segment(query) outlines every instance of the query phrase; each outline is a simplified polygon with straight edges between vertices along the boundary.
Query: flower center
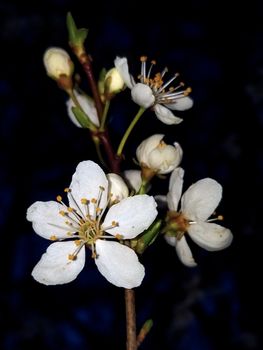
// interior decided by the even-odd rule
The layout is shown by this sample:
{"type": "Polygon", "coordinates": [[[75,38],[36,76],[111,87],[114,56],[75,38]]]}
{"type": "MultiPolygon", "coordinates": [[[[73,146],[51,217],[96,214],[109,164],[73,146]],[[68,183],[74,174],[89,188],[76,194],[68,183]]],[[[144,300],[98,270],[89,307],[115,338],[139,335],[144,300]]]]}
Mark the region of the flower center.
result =
{"type": "Polygon", "coordinates": [[[167,67],[164,68],[162,72],[158,72],[151,78],[152,68],[156,65],[156,61],[152,60],[149,69],[147,73],[147,65],[146,67],[147,57],[145,56],[140,56],[141,66],[141,73],[138,78],[142,84],[146,84],[151,88],[156,99],[156,103],[165,104],[170,104],[175,102],[179,98],[185,97],[191,93],[191,88],[181,89],[186,85],[182,82],[179,82],[175,87],[169,85],[179,77],[179,73],[174,74],[168,81],[164,82],[163,78],[168,71],[167,67]]]}
{"type": "MultiPolygon", "coordinates": [[[[98,197],[89,199],[85,198],[81,198],[80,203],[74,197],[70,188],[66,188],[64,192],[68,193],[68,197],[74,207],[68,206],[63,202],[61,196],[57,196],[57,200],[64,208],[64,210],[60,210],[59,214],[65,218],[65,225],[70,229],[66,237],[60,238],[60,240],[73,239],[76,245],[76,249],[73,253],[68,255],[68,260],[75,260],[79,252],[84,245],[88,246],[91,250],[93,259],[97,257],[95,243],[97,239],[121,239],[117,236],[104,235],[104,231],[118,226],[118,222],[112,220],[111,226],[107,227],[102,230],[101,225],[101,221],[110,199],[103,208],[100,206],[103,192],[106,190],[100,185],[98,193],[98,197]]],[[[51,236],[50,239],[57,240],[56,236],[51,236]]]]}

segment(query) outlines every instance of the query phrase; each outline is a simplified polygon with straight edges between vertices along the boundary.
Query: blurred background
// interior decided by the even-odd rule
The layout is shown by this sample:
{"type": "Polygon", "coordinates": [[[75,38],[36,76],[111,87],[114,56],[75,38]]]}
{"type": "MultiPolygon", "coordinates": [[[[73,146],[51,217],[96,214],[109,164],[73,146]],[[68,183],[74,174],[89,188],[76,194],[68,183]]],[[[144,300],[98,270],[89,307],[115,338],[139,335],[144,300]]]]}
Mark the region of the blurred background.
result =
{"type": "MultiPolygon", "coordinates": [[[[189,242],[199,267],[190,269],[179,262],[174,250],[161,238],[147,250],[141,259],[146,269],[146,276],[141,287],[136,289],[137,321],[138,329],[148,317],[153,319],[154,326],[142,345],[141,350],[215,350],[228,349],[255,350],[262,349],[262,289],[260,285],[262,240],[262,183],[263,167],[262,136],[263,114],[263,63],[262,2],[253,0],[243,5],[239,2],[199,0],[164,2],[109,1],[49,0],[32,3],[0,0],[1,67],[0,88],[0,224],[1,231],[0,350],[23,350],[32,347],[41,350],[91,350],[100,348],[125,349],[125,315],[123,291],[108,283],[98,272],[92,260],[87,258],[85,268],[74,282],[61,286],[45,287],[32,279],[31,271],[50,243],[34,234],[31,223],[26,221],[26,209],[36,200],[53,200],[69,183],[78,162],[87,159],[98,160],[87,131],[77,128],[68,118],[65,104],[67,97],[45,73],[42,61],[44,51],[50,46],[59,46],[69,51],[66,24],[66,13],[70,10],[78,26],[90,28],[86,47],[94,61],[94,71],[97,77],[101,67],[112,68],[115,55],[128,57],[133,72],[139,72],[139,58],[142,54],[156,60],[160,70],[167,65],[171,72],[179,71],[183,79],[193,90],[194,108],[177,115],[185,119],[179,126],[167,126],[158,121],[152,112],[148,111],[137,127],[125,150],[126,159],[122,169],[136,168],[131,159],[140,141],[154,133],[164,133],[168,142],[179,141],[184,151],[182,166],[186,170],[185,189],[192,183],[204,177],[212,177],[222,184],[224,191],[223,199],[218,210],[225,218],[223,225],[231,229],[234,235],[233,245],[223,251],[210,253],[189,242]]],[[[131,100],[129,91],[125,91],[112,102],[109,126],[115,146],[138,109],[131,100]]],[[[167,181],[155,179],[153,190],[163,194],[167,193],[167,181]]],[[[87,84],[78,63],[75,70],[83,77],[82,84],[87,84]]]]}

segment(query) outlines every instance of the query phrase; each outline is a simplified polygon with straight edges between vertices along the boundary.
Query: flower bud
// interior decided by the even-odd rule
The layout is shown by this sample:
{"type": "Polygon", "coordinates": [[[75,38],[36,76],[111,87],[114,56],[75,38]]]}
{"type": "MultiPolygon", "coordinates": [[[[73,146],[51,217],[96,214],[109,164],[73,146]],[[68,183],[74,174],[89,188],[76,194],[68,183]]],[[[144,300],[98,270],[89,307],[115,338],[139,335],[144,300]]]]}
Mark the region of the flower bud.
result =
{"type": "MultiPolygon", "coordinates": [[[[74,90],[74,93],[81,107],[85,113],[88,118],[88,122],[90,120],[94,125],[98,127],[99,125],[99,121],[97,111],[95,107],[95,104],[93,99],[87,95],[82,93],[80,93],[76,90],[74,90]]],[[[70,97],[66,103],[69,117],[74,124],[79,127],[83,127],[82,126],[76,118],[73,112],[72,111],[72,107],[76,107],[72,99],[70,97]]]]}
{"type": "Polygon", "coordinates": [[[128,170],[124,171],[124,176],[128,183],[128,184],[131,188],[137,192],[138,192],[140,188],[142,183],[141,172],[140,170],[128,170]]]}
{"type": "Polygon", "coordinates": [[[136,151],[136,155],[139,162],[142,168],[146,168],[150,169],[154,172],[160,174],[165,174],[169,173],[175,169],[179,165],[181,161],[183,152],[182,149],[178,143],[174,143],[174,146],[168,145],[162,140],[165,135],[159,134],[155,134],[148,138],[143,141],[138,147],[136,151]]]}
{"type": "Polygon", "coordinates": [[[121,76],[116,68],[111,68],[107,73],[105,77],[105,83],[104,81],[105,87],[105,93],[110,95],[118,93],[124,88],[124,82],[121,76]]]}
{"type": "Polygon", "coordinates": [[[128,197],[129,193],[128,188],[123,179],[118,175],[114,173],[108,173],[107,176],[109,183],[109,191],[110,201],[110,205],[114,204],[122,200],[123,199],[128,197]]]}
{"type": "Polygon", "coordinates": [[[73,63],[70,58],[70,57],[66,51],[60,48],[54,47],[48,48],[45,52],[43,60],[44,60],[44,65],[46,69],[48,76],[55,80],[59,80],[61,76],[65,76],[69,78],[71,78],[73,71],[74,67],[73,63]]]}

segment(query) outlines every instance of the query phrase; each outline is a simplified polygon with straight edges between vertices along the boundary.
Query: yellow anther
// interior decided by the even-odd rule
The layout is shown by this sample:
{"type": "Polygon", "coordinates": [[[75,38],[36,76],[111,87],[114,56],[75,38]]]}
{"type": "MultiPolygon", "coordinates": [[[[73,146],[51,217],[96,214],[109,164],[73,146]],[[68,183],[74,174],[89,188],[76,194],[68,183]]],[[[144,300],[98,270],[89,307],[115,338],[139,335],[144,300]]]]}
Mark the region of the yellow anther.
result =
{"type": "Polygon", "coordinates": [[[100,207],[96,208],[96,212],[99,213],[102,211],[102,208],[98,208],[100,207]]]}
{"type": "Polygon", "coordinates": [[[102,192],[103,191],[106,189],[102,186],[99,186],[99,188],[102,192]]]}
{"type": "Polygon", "coordinates": [[[116,234],[115,237],[116,239],[121,240],[124,238],[123,235],[119,234],[116,234]]]}
{"type": "Polygon", "coordinates": [[[224,220],[224,219],[223,215],[220,215],[216,218],[219,220],[224,220]]]}
{"type": "Polygon", "coordinates": [[[147,60],[147,56],[141,56],[140,59],[141,62],[146,62],[147,60]]]}
{"type": "Polygon", "coordinates": [[[151,63],[151,64],[155,65],[156,64],[156,60],[152,60],[151,63]]]}
{"type": "Polygon", "coordinates": [[[86,198],[82,198],[81,200],[81,204],[88,204],[88,200],[86,198]]]}
{"type": "Polygon", "coordinates": [[[60,202],[62,201],[62,198],[59,194],[56,198],[57,201],[60,202]]]}
{"type": "Polygon", "coordinates": [[[191,87],[188,87],[184,92],[185,97],[186,96],[189,95],[192,91],[191,87]]]}
{"type": "Polygon", "coordinates": [[[69,207],[67,207],[68,212],[72,213],[74,210],[73,208],[69,207]]]}
{"type": "Polygon", "coordinates": [[[80,246],[81,242],[81,240],[75,240],[74,242],[76,246],[80,246]]]}
{"type": "Polygon", "coordinates": [[[68,257],[68,259],[72,261],[76,260],[77,256],[73,254],[69,254],[68,257]]]}
{"type": "Polygon", "coordinates": [[[111,223],[113,227],[115,227],[119,226],[119,223],[115,221],[111,221],[113,222],[111,223]]]}
{"type": "Polygon", "coordinates": [[[162,140],[161,140],[158,145],[157,147],[160,149],[160,148],[164,148],[166,145],[166,143],[162,140]]]}
{"type": "Polygon", "coordinates": [[[58,239],[57,236],[53,235],[51,237],[50,235],[50,240],[55,241],[58,239]]]}
{"type": "Polygon", "coordinates": [[[71,222],[67,221],[65,221],[65,224],[70,226],[74,226],[73,225],[71,222]]]}
{"type": "Polygon", "coordinates": [[[66,188],[65,187],[64,192],[69,193],[67,192],[71,192],[71,189],[70,188],[66,188]]]}
{"type": "Polygon", "coordinates": [[[65,216],[67,213],[64,211],[63,210],[59,211],[59,213],[60,215],[65,216]]]}
{"type": "Polygon", "coordinates": [[[96,204],[97,202],[98,201],[94,198],[92,198],[91,201],[91,203],[96,204]]]}

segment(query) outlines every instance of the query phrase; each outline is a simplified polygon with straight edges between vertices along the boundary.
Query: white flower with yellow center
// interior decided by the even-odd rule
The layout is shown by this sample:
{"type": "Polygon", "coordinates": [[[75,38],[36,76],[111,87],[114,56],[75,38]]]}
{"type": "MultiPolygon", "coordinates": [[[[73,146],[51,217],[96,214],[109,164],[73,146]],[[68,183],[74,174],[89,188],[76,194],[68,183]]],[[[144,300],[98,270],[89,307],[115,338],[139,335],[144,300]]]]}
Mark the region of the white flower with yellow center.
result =
{"type": "Polygon", "coordinates": [[[156,134],[151,136],[146,139],[137,147],[136,154],[138,160],[141,166],[151,169],[156,173],[161,174],[166,174],[172,172],[180,163],[182,159],[183,152],[181,147],[178,143],[174,143],[174,145],[168,145],[163,141],[164,135],[162,134],[156,134]]]}
{"type": "Polygon", "coordinates": [[[139,261],[135,252],[129,247],[118,242],[121,239],[132,239],[149,227],[157,215],[156,203],[152,196],[144,195],[138,195],[126,198],[108,208],[109,199],[107,178],[102,169],[95,163],[91,161],[84,161],[79,163],[74,174],[69,188],[64,190],[68,194],[69,207],[63,203],[61,196],[57,196],[57,201],[37,202],[30,206],[27,212],[27,219],[33,223],[33,227],[36,233],[44,238],[55,241],[48,248],[32,271],[32,275],[38,282],[48,285],[64,284],[73,281],[85,266],[85,247],[89,248],[97,266],[102,275],[111,283],[117,286],[130,289],[140,285],[144,276],[144,267],[139,261]]]}
{"type": "Polygon", "coordinates": [[[221,250],[228,247],[231,243],[233,238],[231,230],[211,222],[217,220],[223,220],[222,216],[212,219],[208,219],[214,212],[218,205],[222,197],[222,186],[216,181],[210,178],[202,179],[191,185],[181,198],[181,208],[178,212],[178,206],[182,191],[184,172],[182,168],[176,168],[170,177],[169,190],[167,197],[167,202],[169,210],[168,215],[168,233],[170,226],[171,231],[175,228],[177,233],[175,237],[168,234],[165,237],[168,243],[175,246],[178,257],[184,264],[190,267],[197,266],[190,249],[184,236],[186,231],[193,241],[201,247],[209,251],[214,251],[221,250]]]}
{"type": "Polygon", "coordinates": [[[178,72],[165,83],[163,79],[168,70],[167,68],[151,77],[152,69],[156,62],[152,61],[149,69],[147,72],[146,65],[147,57],[143,56],[141,58],[141,72],[139,76],[139,80],[138,84],[129,72],[129,66],[128,68],[127,58],[123,57],[116,57],[114,63],[127,87],[131,89],[131,94],[133,101],[143,108],[147,108],[152,107],[158,119],[168,125],[182,123],[182,119],[174,115],[171,110],[183,111],[192,107],[193,103],[192,99],[188,96],[192,88],[180,89],[185,85],[181,82],[175,87],[170,86],[172,82],[176,80],[179,76],[178,72]]]}

